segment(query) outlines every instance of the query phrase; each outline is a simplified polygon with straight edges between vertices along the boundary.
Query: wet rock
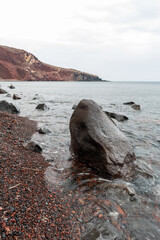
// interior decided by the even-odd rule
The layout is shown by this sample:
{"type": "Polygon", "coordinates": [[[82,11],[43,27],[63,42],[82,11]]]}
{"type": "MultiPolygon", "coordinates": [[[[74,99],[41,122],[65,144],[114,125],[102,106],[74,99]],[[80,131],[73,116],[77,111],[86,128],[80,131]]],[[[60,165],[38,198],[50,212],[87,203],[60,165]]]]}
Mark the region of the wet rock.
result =
{"type": "Polygon", "coordinates": [[[54,162],[54,159],[46,159],[47,162],[54,162]]]}
{"type": "Polygon", "coordinates": [[[20,112],[20,111],[16,106],[11,103],[7,103],[9,102],[2,100],[4,101],[0,101],[0,110],[4,112],[16,114],[20,112]]]}
{"type": "Polygon", "coordinates": [[[85,235],[81,237],[81,240],[92,240],[90,239],[94,240],[98,239],[100,236],[100,232],[95,228],[94,228],[85,235]]]}
{"type": "Polygon", "coordinates": [[[33,142],[29,142],[25,147],[26,149],[36,152],[41,153],[42,152],[42,148],[36,143],[32,141],[33,142]]]}
{"type": "Polygon", "coordinates": [[[10,89],[15,89],[15,87],[11,84],[12,85],[8,86],[10,89]]]}
{"type": "Polygon", "coordinates": [[[135,110],[141,110],[140,105],[136,104],[134,104],[130,106],[135,110]]]}
{"type": "Polygon", "coordinates": [[[8,93],[6,96],[7,97],[12,97],[11,94],[8,93]]]}
{"type": "Polygon", "coordinates": [[[123,121],[129,120],[127,119],[129,118],[124,115],[118,114],[111,112],[105,111],[104,111],[106,115],[107,113],[107,117],[108,116],[115,119],[120,122],[123,121]]]}
{"type": "Polygon", "coordinates": [[[132,100],[131,102],[126,102],[122,104],[126,105],[131,105],[135,104],[132,100]]]}
{"type": "Polygon", "coordinates": [[[17,95],[18,94],[13,94],[13,98],[14,100],[18,100],[22,98],[17,95]]]}
{"type": "Polygon", "coordinates": [[[36,108],[36,109],[43,110],[48,110],[50,108],[44,103],[40,104],[38,104],[36,108]]]}
{"type": "Polygon", "coordinates": [[[4,90],[5,89],[0,88],[0,94],[6,94],[8,92],[4,90]]]}
{"type": "Polygon", "coordinates": [[[109,118],[95,102],[91,100],[84,100],[79,103],[77,107],[74,111],[70,120],[70,124],[71,144],[70,149],[76,158],[84,162],[95,169],[110,175],[114,177],[126,177],[130,175],[133,171],[135,156],[132,145],[122,132],[117,128],[109,118]]]}
{"type": "Polygon", "coordinates": [[[44,127],[40,128],[36,130],[41,134],[46,134],[52,132],[50,130],[44,127]]]}

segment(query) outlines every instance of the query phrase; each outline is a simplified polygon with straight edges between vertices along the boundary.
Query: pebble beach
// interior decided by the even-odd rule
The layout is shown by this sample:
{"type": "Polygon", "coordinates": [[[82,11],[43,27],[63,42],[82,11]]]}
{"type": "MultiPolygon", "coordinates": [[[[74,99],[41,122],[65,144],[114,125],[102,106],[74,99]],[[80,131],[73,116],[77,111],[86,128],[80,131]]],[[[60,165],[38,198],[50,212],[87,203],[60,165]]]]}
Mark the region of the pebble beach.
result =
{"type": "Polygon", "coordinates": [[[1,184],[0,193],[0,239],[79,239],[80,235],[79,224],[77,218],[78,211],[74,212],[74,208],[76,205],[76,199],[66,199],[64,195],[58,190],[50,192],[47,187],[44,180],[44,172],[48,164],[46,162],[41,154],[28,150],[23,146],[24,142],[27,142],[36,130],[36,122],[10,114],[0,112],[0,186],[1,184]]]}

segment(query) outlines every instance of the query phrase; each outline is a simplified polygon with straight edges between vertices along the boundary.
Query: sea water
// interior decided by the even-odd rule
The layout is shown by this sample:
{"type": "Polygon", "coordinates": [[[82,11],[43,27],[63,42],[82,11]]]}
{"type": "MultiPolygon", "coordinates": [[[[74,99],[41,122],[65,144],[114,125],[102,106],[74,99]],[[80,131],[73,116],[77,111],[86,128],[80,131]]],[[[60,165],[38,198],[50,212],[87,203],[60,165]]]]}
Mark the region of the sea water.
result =
{"type": "Polygon", "coordinates": [[[89,209],[92,209],[90,220],[85,225],[85,235],[82,239],[89,239],[89,235],[93,229],[99,232],[99,236],[92,239],[127,239],[127,231],[130,239],[147,239],[160,239],[160,82],[12,82],[16,89],[9,89],[10,82],[1,82],[1,87],[6,90],[11,94],[16,94],[22,98],[19,100],[14,100],[3,95],[0,95],[0,100],[6,100],[15,104],[20,108],[20,115],[37,121],[39,127],[45,127],[50,131],[43,135],[38,133],[34,134],[33,140],[39,143],[43,150],[43,154],[46,159],[50,161],[50,167],[46,170],[45,177],[51,189],[53,184],[63,191],[71,191],[82,196],[86,192],[88,197],[92,199],[92,204],[89,209]],[[69,150],[70,141],[69,122],[73,111],[72,106],[78,104],[81,99],[91,99],[98,103],[104,110],[121,114],[127,116],[130,120],[123,122],[118,122],[114,120],[119,129],[127,136],[133,145],[136,156],[136,176],[128,182],[117,179],[112,181],[100,177],[92,172],[92,169],[82,165],[75,167],[76,163],[72,161],[69,150]],[[98,206],[103,216],[109,216],[104,219],[96,218],[93,213],[98,200],[98,206]],[[122,103],[132,101],[141,106],[141,110],[138,111],[122,103]],[[35,108],[40,103],[45,103],[49,108],[49,110],[41,111],[35,108]],[[69,176],[74,172],[74,180],[69,176]],[[118,206],[125,211],[118,211],[118,206]],[[112,202],[109,206],[106,203],[112,202]]]}

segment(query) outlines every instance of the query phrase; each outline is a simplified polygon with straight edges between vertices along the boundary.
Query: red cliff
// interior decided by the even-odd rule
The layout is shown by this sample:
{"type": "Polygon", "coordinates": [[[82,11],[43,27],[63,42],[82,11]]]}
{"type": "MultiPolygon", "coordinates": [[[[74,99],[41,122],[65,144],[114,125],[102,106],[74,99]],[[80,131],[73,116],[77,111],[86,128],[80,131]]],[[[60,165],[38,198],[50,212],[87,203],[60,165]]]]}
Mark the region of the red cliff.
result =
{"type": "Polygon", "coordinates": [[[101,81],[101,79],[97,76],[72,69],[67,69],[46,64],[38,60],[34,55],[23,50],[8,47],[4,46],[0,46],[0,79],[6,80],[13,79],[11,80],[28,81],[101,81]]]}

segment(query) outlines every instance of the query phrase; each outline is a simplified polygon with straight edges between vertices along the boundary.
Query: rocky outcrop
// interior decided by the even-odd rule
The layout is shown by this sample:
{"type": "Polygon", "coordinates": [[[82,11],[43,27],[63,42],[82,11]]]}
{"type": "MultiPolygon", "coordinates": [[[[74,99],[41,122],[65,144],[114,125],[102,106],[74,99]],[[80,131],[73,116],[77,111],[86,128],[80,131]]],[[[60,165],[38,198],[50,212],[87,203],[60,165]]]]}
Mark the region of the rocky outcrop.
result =
{"type": "Polygon", "coordinates": [[[0,101],[0,111],[4,111],[3,112],[16,114],[20,112],[20,111],[16,106],[11,103],[9,103],[6,101],[0,101]]]}
{"type": "Polygon", "coordinates": [[[27,81],[101,81],[101,79],[97,76],[79,71],[72,69],[67,69],[50,65],[44,63],[40,61],[32,54],[23,50],[8,47],[2,46],[0,46],[0,79],[8,80],[10,79],[14,80],[27,81]]]}
{"type": "Polygon", "coordinates": [[[135,155],[133,151],[133,147],[129,141],[125,136],[102,110],[101,107],[91,100],[82,100],[78,105],[74,111],[70,120],[71,147],[70,148],[75,157],[76,158],[101,172],[103,172],[111,176],[116,177],[127,177],[132,173],[134,164],[133,163],[135,159],[135,155]]]}

